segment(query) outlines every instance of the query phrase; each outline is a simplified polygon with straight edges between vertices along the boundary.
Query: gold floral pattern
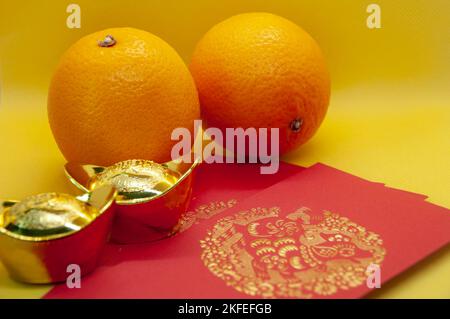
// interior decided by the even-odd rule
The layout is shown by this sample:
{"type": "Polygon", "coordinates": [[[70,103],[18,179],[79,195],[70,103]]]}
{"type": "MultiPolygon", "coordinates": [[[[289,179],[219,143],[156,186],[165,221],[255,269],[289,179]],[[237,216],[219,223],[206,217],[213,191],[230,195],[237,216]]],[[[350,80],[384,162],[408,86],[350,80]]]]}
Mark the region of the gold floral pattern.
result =
{"type": "Polygon", "coordinates": [[[188,211],[182,215],[178,224],[175,228],[174,232],[182,232],[186,230],[201,220],[205,220],[210,218],[222,212],[227,209],[232,207],[236,205],[237,200],[231,199],[227,201],[218,201],[212,202],[208,204],[202,205],[192,211],[188,211]]]}
{"type": "Polygon", "coordinates": [[[201,258],[207,268],[215,275],[237,290],[249,295],[267,298],[309,298],[330,296],[341,290],[347,290],[361,285],[367,280],[366,269],[371,264],[381,265],[386,253],[380,236],[351,221],[347,218],[325,210],[319,215],[311,213],[310,209],[303,207],[283,218],[279,218],[280,208],[272,208],[255,208],[220,219],[200,242],[202,250],[201,258]]]}

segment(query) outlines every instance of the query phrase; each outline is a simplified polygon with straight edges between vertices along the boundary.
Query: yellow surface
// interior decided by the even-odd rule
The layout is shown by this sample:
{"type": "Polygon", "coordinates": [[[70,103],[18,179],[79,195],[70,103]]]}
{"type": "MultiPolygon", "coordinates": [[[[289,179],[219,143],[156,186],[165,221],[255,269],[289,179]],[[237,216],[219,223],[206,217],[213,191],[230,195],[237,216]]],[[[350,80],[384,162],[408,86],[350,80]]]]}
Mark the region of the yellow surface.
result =
{"type": "MultiPolygon", "coordinates": [[[[376,1],[382,9],[382,29],[370,30],[365,26],[367,1],[360,0],[332,1],[229,0],[215,1],[123,1],[76,1],[81,7],[81,29],[69,29],[65,27],[67,1],[0,1],[0,78],[1,90],[0,113],[0,197],[20,199],[29,194],[50,191],[74,192],[62,174],[63,159],[54,143],[46,121],[46,92],[52,71],[58,58],[69,45],[81,36],[103,28],[117,26],[132,26],[152,32],[168,41],[188,62],[196,42],[209,27],[235,13],[254,11],[265,11],[279,14],[296,22],[313,35],[324,51],[332,76],[333,91],[329,114],[316,137],[302,148],[286,157],[288,161],[303,165],[309,165],[319,161],[368,179],[386,183],[390,186],[428,195],[431,202],[450,208],[450,172],[448,166],[450,159],[450,94],[448,88],[450,81],[450,30],[448,26],[450,15],[450,2],[442,0],[428,1],[376,1]]],[[[450,298],[450,249],[446,248],[375,292],[374,297],[431,297],[450,298]]],[[[0,297],[41,297],[50,287],[22,285],[12,282],[0,267],[0,297]]]]}

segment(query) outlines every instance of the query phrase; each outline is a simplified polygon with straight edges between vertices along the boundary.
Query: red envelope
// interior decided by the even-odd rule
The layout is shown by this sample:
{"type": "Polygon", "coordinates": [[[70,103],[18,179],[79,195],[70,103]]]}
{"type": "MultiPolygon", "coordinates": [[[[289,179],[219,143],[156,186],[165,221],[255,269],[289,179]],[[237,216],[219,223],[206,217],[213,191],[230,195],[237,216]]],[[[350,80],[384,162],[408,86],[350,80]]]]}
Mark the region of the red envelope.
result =
{"type": "Polygon", "coordinates": [[[257,166],[241,165],[204,165],[199,172],[192,208],[180,225],[180,233],[172,238],[149,244],[122,246],[108,245],[99,268],[92,274],[83,278],[81,289],[70,289],[63,285],[55,286],[45,298],[292,298],[359,298],[371,291],[367,284],[367,277],[372,285],[379,277],[382,284],[443,246],[450,242],[450,215],[447,209],[425,202],[425,196],[386,187],[379,183],[373,183],[321,164],[305,169],[284,164],[277,175],[260,175],[257,166]],[[273,187],[264,188],[277,182],[273,187]]]}
{"type": "MultiPolygon", "coordinates": [[[[190,286],[195,289],[199,289],[198,293],[187,295],[177,289],[172,289],[182,283],[178,278],[183,275],[181,269],[189,266],[190,261],[184,259],[194,256],[197,247],[183,239],[184,232],[177,236],[156,242],[137,245],[119,245],[109,244],[106,248],[99,266],[95,272],[82,278],[82,289],[70,289],[63,285],[59,285],[52,289],[44,298],[146,298],[208,297],[198,284],[190,286]],[[156,278],[165,280],[152,283],[156,278]]],[[[181,227],[187,228],[192,224],[200,222],[233,206],[238,202],[274,184],[303,170],[302,166],[280,163],[279,171],[272,175],[260,175],[260,165],[238,164],[228,164],[200,165],[196,173],[192,202],[181,227]]]]}

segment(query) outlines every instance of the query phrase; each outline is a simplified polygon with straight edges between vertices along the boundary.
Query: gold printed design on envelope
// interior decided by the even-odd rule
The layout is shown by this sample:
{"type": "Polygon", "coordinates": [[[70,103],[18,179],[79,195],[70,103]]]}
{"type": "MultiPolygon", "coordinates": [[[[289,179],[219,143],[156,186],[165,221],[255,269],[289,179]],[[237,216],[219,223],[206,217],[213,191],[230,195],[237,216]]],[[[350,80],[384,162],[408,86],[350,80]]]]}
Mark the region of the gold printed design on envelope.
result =
{"type": "Polygon", "coordinates": [[[237,290],[250,295],[268,298],[309,298],[329,296],[341,290],[347,290],[364,284],[367,278],[366,269],[372,263],[381,265],[386,253],[380,236],[351,221],[347,218],[325,210],[321,215],[313,215],[309,209],[304,207],[284,217],[279,217],[280,208],[274,207],[269,209],[265,208],[255,208],[220,219],[212,229],[208,230],[206,238],[200,241],[202,252],[201,257],[206,267],[215,275],[237,290]]]}
{"type": "Polygon", "coordinates": [[[178,224],[176,228],[176,232],[182,232],[186,230],[201,220],[206,220],[236,205],[237,200],[231,199],[227,201],[218,201],[212,202],[208,204],[202,205],[192,211],[189,211],[182,215],[178,224]]]}

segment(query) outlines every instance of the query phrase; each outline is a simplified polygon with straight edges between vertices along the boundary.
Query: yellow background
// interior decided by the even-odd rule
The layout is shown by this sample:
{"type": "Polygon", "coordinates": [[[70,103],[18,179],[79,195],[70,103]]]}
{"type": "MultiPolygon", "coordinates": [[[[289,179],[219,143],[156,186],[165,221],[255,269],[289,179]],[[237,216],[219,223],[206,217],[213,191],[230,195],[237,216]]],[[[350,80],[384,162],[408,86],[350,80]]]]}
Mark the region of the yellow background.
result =
{"type": "MultiPolygon", "coordinates": [[[[299,24],[315,38],[323,49],[331,71],[333,91],[329,114],[318,134],[308,144],[286,157],[288,161],[303,165],[309,165],[319,161],[368,179],[383,182],[390,186],[428,195],[432,202],[449,208],[450,172],[450,107],[449,103],[450,63],[450,2],[446,0],[423,1],[399,0],[368,1],[356,0],[325,1],[279,0],[215,0],[188,1],[162,0],[128,1],[123,0],[67,1],[44,0],[20,1],[1,0],[0,8],[0,198],[20,199],[29,194],[51,191],[73,192],[62,174],[63,159],[53,141],[46,119],[46,92],[52,72],[60,56],[69,45],[84,35],[107,27],[120,26],[131,26],[147,30],[163,38],[174,47],[188,63],[197,40],[214,24],[234,14],[255,11],[265,11],[281,15],[299,24]],[[369,30],[366,26],[366,7],[373,1],[381,6],[382,29],[369,30]],[[66,6],[74,2],[81,6],[81,29],[67,29],[66,24],[66,6]]],[[[450,298],[450,249],[446,248],[403,274],[374,293],[374,297],[435,297],[450,298]]],[[[10,280],[0,265],[0,297],[40,297],[51,287],[21,285],[10,280]]]]}

